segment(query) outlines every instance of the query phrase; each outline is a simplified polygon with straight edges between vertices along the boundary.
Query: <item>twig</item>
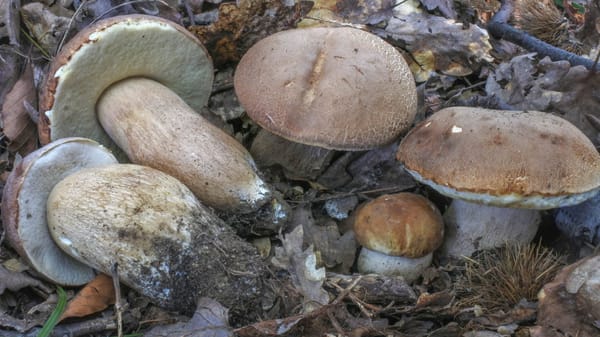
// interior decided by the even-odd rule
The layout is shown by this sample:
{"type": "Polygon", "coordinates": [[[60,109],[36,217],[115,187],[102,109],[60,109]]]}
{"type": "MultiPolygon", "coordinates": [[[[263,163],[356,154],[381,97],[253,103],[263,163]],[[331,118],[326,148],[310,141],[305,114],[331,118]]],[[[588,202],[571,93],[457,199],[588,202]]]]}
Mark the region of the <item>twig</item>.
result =
{"type": "Polygon", "coordinates": [[[549,57],[552,61],[567,60],[572,66],[581,65],[589,69],[599,69],[594,61],[551,45],[513,27],[507,23],[511,15],[513,9],[511,0],[502,0],[500,9],[487,24],[487,29],[490,34],[496,38],[503,39],[516,44],[528,50],[536,52],[541,57],[549,57]]]}
{"type": "Polygon", "coordinates": [[[122,306],[120,286],[118,272],[118,263],[114,262],[111,271],[111,276],[112,276],[115,293],[115,309],[117,320],[117,337],[123,337],[122,314],[123,304],[122,306]]]}

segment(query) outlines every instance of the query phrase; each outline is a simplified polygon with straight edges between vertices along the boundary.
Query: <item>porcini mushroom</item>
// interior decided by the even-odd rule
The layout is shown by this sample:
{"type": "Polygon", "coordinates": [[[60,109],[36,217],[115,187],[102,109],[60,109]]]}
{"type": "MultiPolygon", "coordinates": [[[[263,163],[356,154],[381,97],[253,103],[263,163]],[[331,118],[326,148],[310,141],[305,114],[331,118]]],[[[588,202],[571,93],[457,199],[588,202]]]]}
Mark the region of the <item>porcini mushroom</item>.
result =
{"type": "Polygon", "coordinates": [[[133,164],[119,164],[109,151],[94,141],[80,138],[64,138],[52,142],[24,158],[10,174],[4,191],[2,203],[2,218],[10,243],[27,262],[47,279],[62,285],[82,285],[95,276],[95,270],[109,274],[116,262],[121,281],[165,308],[190,313],[195,309],[196,301],[200,296],[209,296],[229,307],[234,315],[246,318],[259,304],[263,290],[260,279],[265,267],[255,248],[242,239],[209,208],[201,204],[189,189],[175,178],[155,169],[133,164]]]}
{"type": "MultiPolygon", "coordinates": [[[[375,35],[358,29],[350,28],[317,27],[284,31],[271,35],[252,46],[243,56],[236,69],[234,79],[235,91],[248,116],[264,129],[290,141],[307,145],[307,153],[314,153],[310,146],[334,150],[366,150],[390,143],[411,125],[416,113],[417,97],[414,79],[404,58],[394,47],[375,35]]],[[[279,152],[271,149],[270,154],[279,152]]],[[[305,164],[312,169],[314,165],[305,164]]]]}
{"type": "Polygon", "coordinates": [[[248,315],[258,307],[263,290],[260,279],[265,272],[263,263],[255,248],[237,236],[231,228],[221,220],[208,208],[200,203],[189,189],[175,178],[151,168],[132,164],[115,164],[101,167],[81,170],[57,183],[48,197],[47,204],[48,228],[56,243],[68,254],[102,272],[110,273],[113,264],[117,264],[120,278],[123,283],[147,296],[160,306],[173,310],[192,313],[199,297],[208,296],[220,302],[238,315],[248,315]]]}
{"type": "Polygon", "coordinates": [[[444,229],[442,217],[435,205],[425,198],[419,195],[411,193],[398,193],[389,195],[383,195],[363,205],[358,209],[354,222],[354,230],[357,241],[362,247],[357,262],[358,271],[362,273],[375,273],[387,275],[399,275],[404,277],[407,282],[412,282],[420,276],[423,270],[431,264],[433,253],[442,244],[444,229]]]}
{"type": "Polygon", "coordinates": [[[108,150],[97,143],[88,139],[68,137],[49,144],[31,153],[15,165],[6,182],[3,193],[1,206],[2,222],[7,235],[8,242],[19,254],[22,258],[45,278],[53,282],[63,285],[81,285],[91,280],[95,276],[92,268],[75,260],[60,250],[52,240],[48,231],[46,220],[46,200],[55,184],[69,175],[83,168],[101,166],[116,163],[116,159],[108,150]]]}
{"type": "Polygon", "coordinates": [[[173,22],[155,17],[140,15],[114,17],[100,21],[84,29],[67,43],[53,61],[40,98],[39,134],[43,144],[62,137],[76,136],[91,138],[111,149],[121,161],[127,156],[131,162],[156,168],[180,179],[205,203],[218,209],[248,212],[256,209],[270,198],[270,190],[257,174],[254,162],[249,153],[234,139],[196,113],[205,106],[212,89],[213,71],[211,60],[205,48],[192,34],[173,22]]]}
{"type": "Polygon", "coordinates": [[[439,111],[420,123],[402,140],[397,153],[397,158],[415,179],[454,199],[444,218],[447,228],[447,240],[442,250],[450,256],[469,255],[476,250],[500,246],[506,243],[506,237],[497,237],[495,233],[520,233],[508,238],[526,242],[530,241],[536,233],[539,220],[538,210],[555,208],[580,203],[595,195],[600,187],[600,156],[591,142],[582,132],[564,119],[540,111],[505,111],[466,107],[451,107],[439,111]],[[477,213],[477,221],[470,224],[461,220],[473,217],[477,213]],[[505,210],[512,214],[508,221],[502,219],[505,210]],[[489,206],[501,207],[491,210],[489,206]],[[465,212],[470,212],[471,216],[465,216],[465,212]],[[474,231],[477,227],[486,229],[474,231]]]}

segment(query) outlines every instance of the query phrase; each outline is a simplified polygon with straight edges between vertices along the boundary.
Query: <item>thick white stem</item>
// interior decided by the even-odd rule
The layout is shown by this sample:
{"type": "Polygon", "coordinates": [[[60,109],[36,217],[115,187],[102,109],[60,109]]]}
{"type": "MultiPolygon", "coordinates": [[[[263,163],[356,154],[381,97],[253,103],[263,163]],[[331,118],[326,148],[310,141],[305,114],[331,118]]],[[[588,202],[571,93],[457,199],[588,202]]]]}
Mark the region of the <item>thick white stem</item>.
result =
{"type": "Polygon", "coordinates": [[[234,139],[195,112],[179,97],[168,88],[153,80],[142,78],[130,78],[117,83],[108,88],[101,97],[97,105],[98,118],[104,129],[112,139],[127,155],[133,163],[152,167],[167,173],[177,178],[190,188],[199,199],[208,205],[223,210],[248,212],[256,209],[267,201],[271,194],[269,189],[256,173],[254,161],[246,149],[234,139]]]}
{"type": "Polygon", "coordinates": [[[477,250],[488,249],[502,246],[506,244],[530,243],[537,233],[542,216],[538,210],[515,208],[504,208],[484,205],[468,202],[455,198],[448,209],[444,214],[445,232],[445,241],[441,249],[442,254],[455,257],[469,256],[477,250]]]}

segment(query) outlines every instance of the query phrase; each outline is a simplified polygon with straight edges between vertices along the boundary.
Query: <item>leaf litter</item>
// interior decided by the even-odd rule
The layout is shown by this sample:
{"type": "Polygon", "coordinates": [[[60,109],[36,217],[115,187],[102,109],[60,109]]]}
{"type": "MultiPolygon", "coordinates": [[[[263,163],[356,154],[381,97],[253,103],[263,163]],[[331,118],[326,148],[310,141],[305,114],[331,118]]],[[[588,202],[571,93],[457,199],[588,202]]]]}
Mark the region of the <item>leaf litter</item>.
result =
{"type": "MultiPolygon", "coordinates": [[[[597,74],[582,67],[573,67],[564,61],[542,58],[508,42],[495,39],[486,32],[485,25],[499,8],[499,0],[432,0],[391,2],[387,0],[335,1],[279,1],[243,0],[236,3],[216,1],[162,1],[145,5],[134,2],[100,0],[47,3],[30,2],[17,9],[18,0],[0,3],[0,97],[4,134],[8,140],[4,154],[23,155],[36,147],[35,112],[36,85],[45,63],[43,50],[51,56],[69,35],[102,17],[130,13],[151,13],[184,23],[204,42],[212,55],[219,73],[231,73],[231,68],[251,45],[272,33],[299,25],[340,24],[368,30],[386,39],[402,51],[414,74],[421,94],[420,119],[445,106],[460,104],[512,109],[541,110],[557,114],[571,121],[598,146],[600,126],[597,74]]],[[[231,327],[226,309],[211,299],[201,299],[192,318],[165,312],[132,291],[126,291],[125,325],[130,333],[143,329],[148,336],[283,336],[335,334],[357,336],[463,336],[480,337],[501,335],[565,337],[568,333],[592,337],[600,331],[597,317],[577,318],[560,308],[569,308],[576,300],[554,295],[565,294],[565,274],[579,265],[569,266],[546,286],[548,298],[538,312],[535,298],[529,298],[499,309],[476,299],[464,306],[464,289],[455,288],[456,282],[462,282],[470,261],[438,261],[425,274],[420,282],[408,286],[401,278],[352,274],[356,244],[347,230],[354,208],[360,203],[384,192],[421,189],[393,162],[393,146],[356,154],[337,153],[323,172],[307,181],[291,179],[271,169],[267,170],[294,206],[294,217],[280,233],[272,233],[263,255],[273,262],[273,275],[282,275],[280,298],[265,299],[265,320],[243,327],[231,327]],[[330,217],[325,210],[325,201],[349,197],[357,198],[345,212],[347,219],[330,217]]],[[[51,312],[56,300],[49,285],[25,271],[11,272],[0,269],[0,283],[5,289],[1,297],[0,335],[35,335],[51,312]]],[[[72,300],[55,332],[72,335],[108,335],[115,329],[109,280],[105,279],[103,285],[89,284],[72,300]]],[[[599,36],[592,24],[598,17],[599,9],[585,1],[562,1],[559,7],[566,19],[580,28],[574,34],[590,51],[598,41],[581,36],[599,36]]],[[[226,126],[245,140],[252,140],[257,129],[233,116],[226,126]]],[[[14,252],[5,249],[0,256],[3,262],[14,258],[14,252]]],[[[228,110],[241,110],[230,99],[228,110]]],[[[231,91],[231,87],[222,87],[219,92],[231,91]]],[[[442,207],[446,204],[443,199],[436,202],[442,207]]]]}

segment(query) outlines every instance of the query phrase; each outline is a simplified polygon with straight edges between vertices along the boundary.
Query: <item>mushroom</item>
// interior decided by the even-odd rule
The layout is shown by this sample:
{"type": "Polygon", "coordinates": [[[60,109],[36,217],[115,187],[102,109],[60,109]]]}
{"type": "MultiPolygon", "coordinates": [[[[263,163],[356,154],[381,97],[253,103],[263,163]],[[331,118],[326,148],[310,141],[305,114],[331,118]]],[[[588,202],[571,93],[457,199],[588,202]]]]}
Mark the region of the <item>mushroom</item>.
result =
{"type": "MultiPolygon", "coordinates": [[[[234,78],[234,87],[240,102],[250,118],[267,131],[295,143],[305,144],[304,151],[310,154],[319,152],[311,147],[349,151],[366,150],[390,143],[411,125],[416,113],[417,97],[414,79],[404,58],[394,47],[375,35],[358,29],[350,28],[317,27],[284,31],[272,35],[258,42],[247,51],[237,66],[234,78]]],[[[325,164],[314,165],[314,156],[309,156],[304,165],[293,163],[299,158],[288,154],[280,164],[293,172],[295,166],[308,167],[310,172],[316,167],[326,168],[325,164]]],[[[260,146],[271,156],[280,152],[288,151],[289,145],[272,141],[272,147],[260,146]]],[[[320,158],[332,158],[320,153],[320,158]]],[[[256,155],[253,143],[251,154],[256,155]]],[[[296,150],[302,156],[301,147],[296,150]]]]}
{"type": "Polygon", "coordinates": [[[54,185],[67,176],[83,168],[101,166],[116,163],[116,159],[108,150],[92,140],[82,138],[68,137],[51,143],[31,153],[15,165],[6,182],[3,192],[1,207],[2,222],[7,235],[7,241],[19,254],[23,259],[45,278],[56,283],[69,286],[80,285],[90,281],[94,276],[94,272],[90,267],[75,260],[60,250],[50,237],[46,222],[46,201],[54,185]]]}
{"type": "Polygon", "coordinates": [[[360,273],[376,273],[386,275],[399,275],[404,277],[407,282],[411,282],[417,279],[425,268],[431,264],[433,253],[443,242],[444,228],[441,214],[432,202],[417,194],[409,193],[397,193],[389,195],[383,195],[363,205],[358,209],[354,223],[354,230],[357,241],[362,247],[357,262],[357,268],[360,273]]]}
{"type": "Polygon", "coordinates": [[[195,112],[206,105],[212,88],[213,72],[211,60],[206,50],[198,40],[184,28],[168,20],[142,15],[129,15],[105,19],[87,27],[68,42],[53,61],[40,97],[39,133],[42,144],[65,137],[76,136],[91,138],[111,149],[119,159],[156,168],[181,180],[206,204],[222,210],[253,211],[270,199],[271,190],[258,176],[253,159],[241,144],[195,112]]]}
{"type": "Polygon", "coordinates": [[[47,200],[48,227],[55,242],[67,253],[78,260],[108,274],[116,262],[121,281],[165,308],[190,313],[194,311],[196,302],[201,296],[209,296],[240,315],[248,315],[259,306],[264,289],[260,277],[266,274],[265,266],[255,247],[237,236],[231,228],[221,220],[208,208],[200,203],[186,186],[174,178],[158,170],[133,164],[115,164],[107,166],[85,169],[68,176],[54,186],[47,200]]]}
{"type": "Polygon", "coordinates": [[[9,176],[3,197],[2,218],[11,245],[39,272],[49,280],[64,285],[81,285],[94,277],[94,269],[109,274],[116,263],[121,281],[167,309],[190,313],[195,309],[196,300],[201,296],[209,296],[229,307],[237,316],[244,317],[259,305],[264,288],[260,282],[266,268],[255,248],[242,239],[209,208],[201,204],[189,189],[175,178],[155,169],[133,164],[119,164],[107,150],[93,141],[79,138],[63,138],[45,146],[25,158],[9,176]]]}
{"type": "Polygon", "coordinates": [[[591,142],[582,132],[564,119],[540,111],[505,111],[466,107],[451,107],[439,111],[420,123],[401,141],[396,157],[416,180],[431,187],[442,194],[455,199],[444,215],[447,238],[442,250],[450,256],[470,255],[476,250],[502,246],[507,239],[529,243],[537,231],[540,220],[539,210],[578,204],[595,195],[600,187],[600,156],[591,142]],[[501,237],[498,233],[512,233],[511,237],[501,237]]]}

